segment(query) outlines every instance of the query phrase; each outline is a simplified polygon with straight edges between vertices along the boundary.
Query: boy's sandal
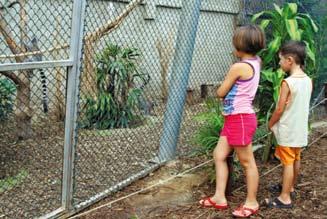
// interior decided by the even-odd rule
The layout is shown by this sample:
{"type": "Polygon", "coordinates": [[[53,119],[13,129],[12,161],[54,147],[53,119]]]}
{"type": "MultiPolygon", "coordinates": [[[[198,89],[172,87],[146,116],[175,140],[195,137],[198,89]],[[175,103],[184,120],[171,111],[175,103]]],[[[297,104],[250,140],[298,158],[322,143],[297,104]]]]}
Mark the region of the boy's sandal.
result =
{"type": "MultiPolygon", "coordinates": [[[[273,184],[273,185],[269,187],[269,191],[272,193],[280,193],[282,190],[282,184],[278,183],[279,184],[273,184]]],[[[291,199],[294,200],[296,199],[296,191],[292,191],[294,192],[290,192],[291,199]]]]}
{"type": "Polygon", "coordinates": [[[278,183],[277,183],[275,184],[274,184],[269,187],[269,191],[272,193],[280,193],[282,190],[282,184],[278,183]]]}
{"type": "Polygon", "coordinates": [[[232,212],[233,216],[239,218],[247,218],[257,213],[258,213],[259,209],[259,207],[255,208],[256,209],[246,207],[243,205],[241,205],[241,206],[232,212]]]}
{"type": "Polygon", "coordinates": [[[199,202],[202,207],[206,207],[208,208],[212,207],[219,210],[223,210],[228,208],[228,207],[227,203],[222,204],[218,204],[215,202],[209,197],[206,198],[202,199],[201,198],[200,202],[199,202]],[[205,204],[206,202],[210,204],[205,204]]]}
{"type": "Polygon", "coordinates": [[[273,199],[266,199],[265,201],[268,208],[274,208],[285,209],[289,209],[293,208],[293,204],[292,203],[288,204],[284,204],[284,203],[280,201],[278,197],[277,197],[273,199]]]}

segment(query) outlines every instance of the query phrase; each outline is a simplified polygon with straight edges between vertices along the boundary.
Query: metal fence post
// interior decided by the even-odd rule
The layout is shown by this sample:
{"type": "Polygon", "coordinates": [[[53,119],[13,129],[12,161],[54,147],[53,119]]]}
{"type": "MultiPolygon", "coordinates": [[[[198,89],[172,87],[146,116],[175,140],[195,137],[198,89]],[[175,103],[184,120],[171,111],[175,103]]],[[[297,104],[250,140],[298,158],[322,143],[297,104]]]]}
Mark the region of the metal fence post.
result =
{"type": "Polygon", "coordinates": [[[176,47],[176,51],[172,67],[173,70],[171,80],[167,105],[164,118],[163,131],[160,141],[159,157],[160,161],[165,161],[173,158],[176,153],[176,147],[179,134],[182,116],[186,95],[186,91],[189,79],[189,75],[191,67],[194,48],[201,7],[201,0],[184,0],[183,2],[181,20],[179,26],[176,47]]]}
{"type": "Polygon", "coordinates": [[[76,143],[75,139],[76,135],[75,131],[76,125],[77,115],[78,93],[78,89],[80,72],[82,52],[83,31],[84,23],[84,16],[86,4],[86,0],[74,0],[72,26],[71,38],[70,47],[70,58],[73,62],[73,66],[68,68],[68,77],[67,90],[66,107],[65,128],[64,151],[63,181],[62,186],[62,205],[65,209],[69,211],[72,207],[73,189],[73,175],[74,153],[74,148],[76,143]]]}

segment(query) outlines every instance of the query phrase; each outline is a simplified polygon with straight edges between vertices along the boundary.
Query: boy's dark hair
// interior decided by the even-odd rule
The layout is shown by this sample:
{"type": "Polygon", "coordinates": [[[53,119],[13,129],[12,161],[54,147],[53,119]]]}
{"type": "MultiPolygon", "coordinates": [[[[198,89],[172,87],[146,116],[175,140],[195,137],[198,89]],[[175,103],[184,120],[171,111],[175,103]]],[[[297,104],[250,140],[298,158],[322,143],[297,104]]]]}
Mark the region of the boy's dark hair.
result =
{"type": "Polygon", "coordinates": [[[302,42],[298,41],[289,41],[283,45],[279,52],[282,56],[286,57],[289,56],[293,57],[296,63],[302,67],[304,67],[305,63],[306,55],[306,44],[302,42]]]}
{"type": "Polygon", "coordinates": [[[236,50],[255,55],[259,52],[264,48],[265,48],[265,44],[266,42],[264,33],[261,28],[256,25],[247,25],[237,28],[236,30],[233,37],[233,43],[236,50]]]}

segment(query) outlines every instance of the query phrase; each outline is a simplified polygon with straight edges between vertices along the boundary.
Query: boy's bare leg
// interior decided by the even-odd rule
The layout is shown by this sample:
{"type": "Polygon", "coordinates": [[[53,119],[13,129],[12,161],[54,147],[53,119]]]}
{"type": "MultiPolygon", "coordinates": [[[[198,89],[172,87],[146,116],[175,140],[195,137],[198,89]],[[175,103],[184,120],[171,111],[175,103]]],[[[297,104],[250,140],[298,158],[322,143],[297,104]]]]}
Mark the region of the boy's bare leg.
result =
{"type": "Polygon", "coordinates": [[[300,160],[296,160],[293,165],[294,173],[293,182],[291,190],[292,193],[295,189],[295,188],[297,181],[300,170],[300,160]]]}
{"type": "Polygon", "coordinates": [[[247,207],[254,208],[258,207],[259,205],[256,198],[257,194],[259,179],[259,175],[252,149],[252,144],[251,144],[246,147],[235,147],[235,150],[237,154],[241,164],[245,170],[247,187],[247,197],[244,205],[247,207]]]}
{"type": "Polygon", "coordinates": [[[280,201],[281,201],[285,204],[289,204],[291,203],[291,199],[290,194],[292,186],[293,188],[294,174],[294,164],[290,164],[292,165],[283,165],[283,176],[282,191],[279,197],[280,201]]]}
{"type": "MultiPolygon", "coordinates": [[[[227,139],[225,136],[221,136],[215,149],[214,150],[213,155],[215,164],[216,178],[216,189],[215,193],[213,197],[210,199],[218,204],[222,204],[227,203],[227,200],[225,196],[225,192],[228,178],[228,171],[227,160],[226,160],[228,156],[232,151],[233,150],[228,144],[227,139]]],[[[204,203],[199,202],[201,203],[200,204],[209,205],[211,204],[206,202],[209,202],[207,201],[204,203]]]]}

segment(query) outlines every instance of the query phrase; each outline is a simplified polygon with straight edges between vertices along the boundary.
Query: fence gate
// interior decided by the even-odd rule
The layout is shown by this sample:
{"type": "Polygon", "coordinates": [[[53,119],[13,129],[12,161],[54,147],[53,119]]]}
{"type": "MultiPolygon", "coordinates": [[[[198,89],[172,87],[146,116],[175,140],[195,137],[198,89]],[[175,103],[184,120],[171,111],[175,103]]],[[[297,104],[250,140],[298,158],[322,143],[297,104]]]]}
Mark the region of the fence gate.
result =
{"type": "Polygon", "coordinates": [[[38,0],[19,0],[17,1],[1,1],[0,12],[0,77],[1,93],[0,123],[0,218],[21,218],[54,217],[67,212],[71,201],[72,189],[72,158],[74,141],[73,136],[76,114],[77,83],[78,84],[81,54],[83,20],[85,8],[85,1],[77,0],[58,1],[38,0]]]}

